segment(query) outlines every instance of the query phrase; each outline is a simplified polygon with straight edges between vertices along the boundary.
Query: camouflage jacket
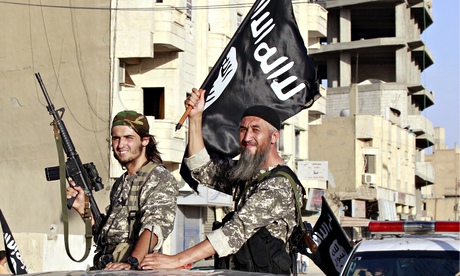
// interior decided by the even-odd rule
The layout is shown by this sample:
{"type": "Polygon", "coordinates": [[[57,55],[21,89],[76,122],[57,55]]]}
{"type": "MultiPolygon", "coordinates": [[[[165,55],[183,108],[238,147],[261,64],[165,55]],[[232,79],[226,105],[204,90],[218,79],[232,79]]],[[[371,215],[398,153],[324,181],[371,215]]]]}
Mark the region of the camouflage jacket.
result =
{"type": "MultiPolygon", "coordinates": [[[[151,170],[151,175],[139,192],[138,202],[141,226],[138,235],[140,236],[144,229],[153,229],[158,238],[158,242],[154,250],[158,250],[162,245],[164,241],[173,229],[177,204],[176,205],[179,187],[177,182],[170,172],[163,165],[157,165],[151,170]]],[[[111,199],[111,204],[106,208],[106,212],[109,216],[101,231],[101,236],[105,238],[108,244],[114,245],[128,241],[129,227],[128,216],[130,208],[128,202],[129,195],[136,178],[140,177],[141,170],[134,175],[123,174],[116,182],[120,181],[120,185],[113,185],[113,189],[111,193],[115,196],[111,199]]]]}
{"type": "MultiPolygon", "coordinates": [[[[219,256],[222,257],[236,253],[248,239],[262,227],[266,227],[271,235],[286,242],[291,234],[296,224],[296,209],[294,193],[291,185],[289,179],[282,177],[275,177],[269,179],[263,180],[247,190],[246,194],[240,199],[235,211],[234,217],[222,227],[208,234],[207,237],[219,256]]],[[[228,173],[232,167],[236,165],[236,161],[230,159],[222,160],[211,160],[206,150],[203,150],[186,159],[186,163],[191,171],[192,177],[202,184],[209,187],[228,194],[233,195],[234,200],[239,193],[243,190],[247,183],[235,184],[227,181],[228,173]]],[[[264,173],[273,169],[275,167],[270,167],[260,171],[254,178],[264,173]]]]}

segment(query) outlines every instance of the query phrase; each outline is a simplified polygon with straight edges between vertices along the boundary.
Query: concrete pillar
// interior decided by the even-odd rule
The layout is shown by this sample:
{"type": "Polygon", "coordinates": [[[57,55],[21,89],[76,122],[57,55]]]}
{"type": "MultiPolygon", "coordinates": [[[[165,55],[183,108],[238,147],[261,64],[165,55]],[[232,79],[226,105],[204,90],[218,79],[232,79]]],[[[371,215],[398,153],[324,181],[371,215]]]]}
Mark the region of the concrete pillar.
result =
{"type": "Polygon", "coordinates": [[[343,87],[344,86],[349,86],[351,83],[351,57],[350,53],[346,53],[342,52],[340,55],[339,65],[340,75],[340,81],[339,86],[343,87]]]}
{"type": "Polygon", "coordinates": [[[346,42],[350,42],[351,40],[351,13],[350,9],[342,8],[340,11],[340,17],[339,21],[340,27],[340,41],[341,43],[346,42]]]}
{"type": "MultiPolygon", "coordinates": [[[[342,43],[351,41],[351,10],[347,8],[341,8],[340,11],[340,16],[339,20],[340,28],[340,42],[342,43]]],[[[349,53],[341,53],[339,63],[340,80],[339,86],[349,86],[351,82],[351,58],[349,53]]]]}
{"type": "Polygon", "coordinates": [[[327,42],[330,43],[338,43],[339,41],[338,37],[339,35],[339,19],[336,13],[332,12],[330,12],[329,14],[328,12],[327,31],[327,42]]]}
{"type": "Polygon", "coordinates": [[[358,86],[356,83],[352,83],[350,86],[349,99],[349,106],[350,116],[354,116],[352,115],[358,114],[358,86]]]}
{"type": "Polygon", "coordinates": [[[421,216],[422,212],[422,206],[421,191],[420,189],[416,189],[415,192],[415,212],[417,215],[417,219],[421,219],[418,217],[421,216]]]}
{"type": "Polygon", "coordinates": [[[337,61],[335,58],[329,58],[327,61],[327,68],[328,88],[338,87],[339,85],[339,69],[337,61]]]}
{"type": "MultiPolygon", "coordinates": [[[[395,69],[395,81],[398,83],[411,83],[409,71],[409,67],[411,62],[410,56],[410,52],[405,48],[396,50],[395,63],[396,68],[395,69]]],[[[410,32],[407,28],[408,20],[406,14],[408,11],[405,3],[400,3],[395,6],[395,27],[396,37],[403,38],[408,36],[410,32]]]]}
{"type": "Polygon", "coordinates": [[[410,56],[410,52],[408,52],[407,48],[400,48],[395,51],[395,74],[396,74],[395,78],[397,83],[410,83],[409,77],[407,73],[408,73],[407,67],[409,66],[406,61],[410,56]]]}
{"type": "Polygon", "coordinates": [[[395,6],[395,25],[396,37],[405,37],[407,34],[407,23],[405,13],[406,15],[406,3],[400,3],[395,6]]]}

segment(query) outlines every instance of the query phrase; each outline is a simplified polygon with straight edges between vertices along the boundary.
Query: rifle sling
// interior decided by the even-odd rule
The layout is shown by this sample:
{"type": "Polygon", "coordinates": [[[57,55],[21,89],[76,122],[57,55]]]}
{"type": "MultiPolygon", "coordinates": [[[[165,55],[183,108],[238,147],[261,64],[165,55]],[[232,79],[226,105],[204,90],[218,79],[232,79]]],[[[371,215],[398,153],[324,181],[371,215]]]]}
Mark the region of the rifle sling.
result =
{"type": "Polygon", "coordinates": [[[84,256],[80,260],[76,260],[70,253],[68,238],[69,240],[69,232],[67,203],[66,186],[66,166],[64,157],[64,153],[60,135],[57,127],[56,122],[53,122],[55,139],[59,161],[61,199],[62,209],[62,216],[64,227],[64,232],[65,246],[66,252],[70,259],[76,262],[81,262],[85,260],[89,255],[92,241],[92,237],[91,212],[89,204],[89,200],[88,195],[85,195],[85,208],[84,214],[82,217],[85,223],[85,229],[86,247],[84,256]]]}
{"type": "Polygon", "coordinates": [[[296,182],[290,174],[286,172],[282,171],[277,171],[278,176],[279,175],[282,175],[289,179],[290,182],[293,189],[295,198],[296,204],[297,217],[298,223],[302,230],[305,230],[305,225],[304,225],[302,220],[301,209],[299,203],[299,195],[297,190],[297,186],[296,182]]]}
{"type": "Polygon", "coordinates": [[[302,230],[305,230],[305,226],[302,221],[301,210],[299,203],[299,196],[297,188],[297,182],[292,175],[287,171],[292,172],[290,168],[285,172],[281,166],[276,166],[273,170],[265,172],[254,180],[247,184],[244,189],[237,197],[235,201],[235,210],[240,200],[255,183],[259,183],[265,179],[265,178],[272,177],[279,175],[286,177],[289,181],[293,190],[295,198],[297,215],[297,222],[302,230]]]}

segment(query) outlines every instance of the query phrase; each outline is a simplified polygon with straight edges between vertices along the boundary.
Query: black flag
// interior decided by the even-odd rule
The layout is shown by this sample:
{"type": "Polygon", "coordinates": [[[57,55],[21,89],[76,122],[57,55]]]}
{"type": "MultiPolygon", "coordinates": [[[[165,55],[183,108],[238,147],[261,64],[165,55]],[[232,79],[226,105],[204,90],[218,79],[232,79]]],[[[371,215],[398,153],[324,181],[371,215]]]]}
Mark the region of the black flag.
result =
{"type": "Polygon", "coordinates": [[[306,255],[327,275],[330,276],[339,275],[352,249],[350,242],[323,195],[322,200],[322,205],[320,217],[313,228],[312,239],[318,244],[318,248],[316,252],[312,254],[309,252],[300,252],[306,255]]]}
{"type": "Polygon", "coordinates": [[[23,274],[27,274],[27,269],[12,234],[6,221],[1,210],[0,211],[0,219],[3,232],[5,248],[8,264],[11,272],[15,275],[23,274]]]}
{"type": "MultiPolygon", "coordinates": [[[[308,54],[294,16],[291,0],[257,0],[241,24],[200,88],[206,91],[205,97],[206,101],[203,117],[203,136],[206,148],[212,157],[232,158],[238,155],[240,148],[238,134],[240,119],[245,109],[253,105],[267,105],[277,110],[282,121],[286,120],[312,104],[320,95],[314,65],[308,54]]],[[[188,171],[183,163],[181,174],[190,185],[188,171]]]]}

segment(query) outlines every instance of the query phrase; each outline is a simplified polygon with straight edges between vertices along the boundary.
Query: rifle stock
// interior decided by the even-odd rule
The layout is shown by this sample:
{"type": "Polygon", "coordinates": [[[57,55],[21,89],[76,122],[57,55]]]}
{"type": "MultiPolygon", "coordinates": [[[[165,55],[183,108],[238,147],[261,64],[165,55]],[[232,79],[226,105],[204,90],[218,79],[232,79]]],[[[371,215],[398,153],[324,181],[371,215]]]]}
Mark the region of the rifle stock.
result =
{"type": "Polygon", "coordinates": [[[307,222],[305,221],[300,223],[302,223],[302,224],[295,227],[292,234],[291,235],[290,240],[292,247],[293,252],[297,253],[299,252],[303,254],[306,254],[303,252],[306,252],[307,248],[310,249],[311,253],[315,253],[317,251],[318,247],[317,243],[311,238],[312,229],[311,225],[307,222]]]}
{"type": "MultiPolygon", "coordinates": [[[[63,108],[56,110],[53,105],[39,73],[37,72],[35,75],[47,101],[47,109],[50,115],[52,115],[59,132],[61,138],[64,151],[67,157],[66,164],[65,162],[67,177],[71,178],[75,182],[76,186],[80,186],[88,197],[91,211],[93,215],[94,221],[93,230],[95,228],[94,241],[98,243],[98,233],[104,219],[97,205],[92,193],[92,190],[98,191],[103,188],[102,182],[93,163],[86,164],[82,164],[81,160],[76,150],[64,123],[62,119],[65,109],[63,108]]],[[[67,208],[71,208],[75,199],[74,197],[67,200],[67,208]]]]}
{"type": "Polygon", "coordinates": [[[303,239],[308,248],[310,249],[311,253],[315,253],[317,251],[318,247],[318,246],[311,237],[309,232],[307,232],[303,237],[303,239]]]}

